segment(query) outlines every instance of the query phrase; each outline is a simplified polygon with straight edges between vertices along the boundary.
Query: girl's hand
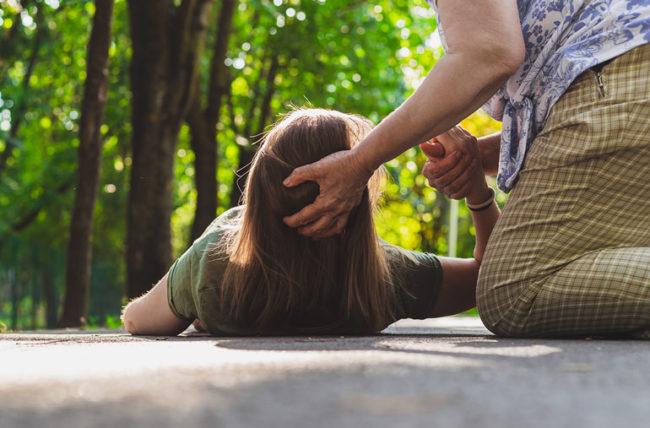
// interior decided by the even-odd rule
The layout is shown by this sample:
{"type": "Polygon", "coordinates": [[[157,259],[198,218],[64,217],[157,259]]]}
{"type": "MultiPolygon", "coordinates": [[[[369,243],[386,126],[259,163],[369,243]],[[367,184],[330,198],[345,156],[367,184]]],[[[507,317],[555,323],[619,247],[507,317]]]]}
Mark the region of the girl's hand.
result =
{"type": "Polygon", "coordinates": [[[423,169],[423,175],[427,178],[430,185],[449,198],[456,199],[467,198],[469,203],[478,204],[489,198],[490,193],[486,182],[476,138],[458,125],[445,133],[421,144],[420,147],[428,158],[423,169]]]}
{"type": "Polygon", "coordinates": [[[198,332],[204,333],[207,332],[207,328],[205,326],[201,321],[201,320],[197,318],[192,324],[197,331],[198,332]]]}

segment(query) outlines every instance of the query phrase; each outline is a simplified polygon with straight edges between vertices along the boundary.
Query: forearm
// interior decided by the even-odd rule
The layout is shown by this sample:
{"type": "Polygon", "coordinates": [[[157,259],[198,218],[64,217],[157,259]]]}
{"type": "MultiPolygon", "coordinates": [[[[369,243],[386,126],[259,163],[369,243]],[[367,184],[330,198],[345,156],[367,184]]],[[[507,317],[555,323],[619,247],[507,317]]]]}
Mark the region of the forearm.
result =
{"type": "Polygon", "coordinates": [[[443,280],[440,291],[431,315],[435,317],[452,315],[469,309],[475,306],[475,292],[480,265],[489,236],[499,216],[499,209],[494,201],[490,207],[482,211],[472,212],[472,216],[476,231],[476,242],[473,259],[464,259],[440,257],[443,270],[443,280]]]}
{"type": "Polygon", "coordinates": [[[432,317],[439,317],[457,314],[472,308],[476,306],[475,293],[476,295],[476,286],[480,264],[475,259],[463,259],[457,258],[439,257],[443,271],[443,280],[432,313],[432,317]]]}
{"type": "Polygon", "coordinates": [[[167,275],[165,275],[151,290],[144,295],[130,302],[124,309],[122,318],[126,331],[132,334],[143,335],[176,335],[180,333],[188,327],[190,322],[179,318],[172,312],[169,306],[167,296],[167,275]]]}
{"type": "Polygon", "coordinates": [[[501,133],[499,132],[478,139],[478,146],[481,157],[483,169],[486,175],[494,177],[498,172],[500,149],[501,133]]]}
{"type": "Polygon", "coordinates": [[[426,140],[443,133],[484,104],[508,76],[508,71],[494,63],[490,64],[481,58],[476,58],[470,54],[459,53],[444,56],[412,96],[404,102],[401,106],[388,116],[361,142],[354,148],[360,161],[372,170],[410,148],[426,140]]]}
{"type": "Polygon", "coordinates": [[[480,211],[470,211],[475,229],[475,240],[474,257],[479,263],[482,261],[486,246],[493,229],[500,215],[500,211],[495,200],[489,207],[480,211]]]}

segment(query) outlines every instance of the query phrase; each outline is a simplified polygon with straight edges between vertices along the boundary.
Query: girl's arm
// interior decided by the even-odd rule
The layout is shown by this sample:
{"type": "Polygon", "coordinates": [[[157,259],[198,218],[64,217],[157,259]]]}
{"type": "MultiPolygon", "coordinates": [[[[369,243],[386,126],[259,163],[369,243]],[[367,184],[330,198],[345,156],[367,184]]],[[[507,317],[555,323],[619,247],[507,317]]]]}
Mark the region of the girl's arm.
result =
{"type": "Polygon", "coordinates": [[[429,158],[424,168],[423,173],[431,185],[447,196],[455,199],[466,198],[468,206],[483,207],[479,210],[471,210],[472,219],[476,230],[476,243],[472,259],[448,258],[441,258],[443,273],[443,282],[432,316],[444,316],[461,312],[475,306],[475,291],[480,265],[488,240],[500,213],[493,194],[486,182],[477,140],[459,126],[445,134],[437,137],[434,141],[425,143],[420,146],[429,158]],[[439,156],[444,153],[438,144],[454,145],[458,150],[443,157],[439,156]]]}
{"type": "Polygon", "coordinates": [[[190,324],[190,322],[177,317],[171,310],[168,303],[167,292],[167,275],[165,275],[151,290],[142,296],[131,301],[124,309],[122,315],[122,320],[126,330],[130,333],[136,335],[177,335],[186,329],[190,324]]]}
{"type": "Polygon", "coordinates": [[[443,271],[443,283],[432,315],[436,317],[456,314],[472,308],[476,306],[475,293],[480,265],[487,241],[494,226],[499,216],[499,209],[494,201],[488,209],[477,212],[471,212],[476,231],[476,244],[474,252],[474,258],[469,259],[440,257],[443,271]]]}
{"type": "Polygon", "coordinates": [[[482,162],[484,173],[488,176],[494,177],[497,175],[499,162],[500,148],[501,133],[499,132],[478,139],[478,146],[482,162]]]}

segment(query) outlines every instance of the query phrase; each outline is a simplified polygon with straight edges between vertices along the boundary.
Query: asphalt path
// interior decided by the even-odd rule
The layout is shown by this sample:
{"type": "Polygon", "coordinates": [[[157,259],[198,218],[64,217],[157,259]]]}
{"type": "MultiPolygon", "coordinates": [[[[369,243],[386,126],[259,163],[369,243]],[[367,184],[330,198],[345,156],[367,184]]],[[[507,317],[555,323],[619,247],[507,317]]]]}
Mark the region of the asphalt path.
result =
{"type": "Polygon", "coordinates": [[[188,331],[185,336],[172,338],[134,337],[118,331],[57,331],[0,335],[0,428],[45,427],[337,427],[605,427],[648,426],[650,419],[650,341],[577,339],[567,340],[529,340],[501,339],[490,334],[476,318],[467,317],[420,321],[401,320],[378,336],[352,337],[231,338],[205,337],[188,331]]]}

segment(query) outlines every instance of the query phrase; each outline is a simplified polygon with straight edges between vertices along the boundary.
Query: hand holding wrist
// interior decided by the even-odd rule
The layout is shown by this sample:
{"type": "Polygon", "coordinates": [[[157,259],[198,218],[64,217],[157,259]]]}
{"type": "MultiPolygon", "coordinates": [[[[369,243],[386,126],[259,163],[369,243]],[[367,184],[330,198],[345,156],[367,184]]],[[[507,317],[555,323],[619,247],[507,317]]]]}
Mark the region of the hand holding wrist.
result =
{"type": "Polygon", "coordinates": [[[456,149],[451,152],[445,150],[443,158],[430,155],[431,147],[426,147],[429,142],[419,145],[428,157],[422,172],[428,180],[430,185],[438,190],[446,196],[453,199],[467,198],[472,201],[483,200],[488,196],[489,192],[482,167],[480,154],[477,147],[476,138],[459,126],[450,129],[447,133],[435,137],[437,143],[456,149]]]}

